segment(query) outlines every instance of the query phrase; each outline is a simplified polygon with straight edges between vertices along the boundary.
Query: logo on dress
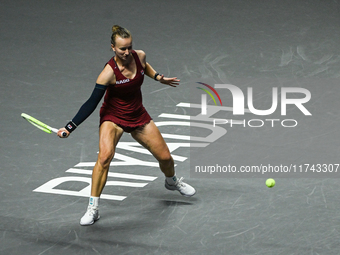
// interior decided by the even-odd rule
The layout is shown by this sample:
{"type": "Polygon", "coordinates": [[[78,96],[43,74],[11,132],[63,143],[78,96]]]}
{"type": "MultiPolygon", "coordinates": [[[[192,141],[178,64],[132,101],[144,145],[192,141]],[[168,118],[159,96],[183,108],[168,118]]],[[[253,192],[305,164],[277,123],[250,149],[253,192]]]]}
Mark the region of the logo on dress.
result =
{"type": "Polygon", "coordinates": [[[142,69],[141,74],[144,75],[144,70],[143,71],[142,69]]]}
{"type": "Polygon", "coordinates": [[[121,84],[126,83],[130,81],[130,79],[122,79],[124,80],[120,80],[116,81],[116,84],[121,84]]]}

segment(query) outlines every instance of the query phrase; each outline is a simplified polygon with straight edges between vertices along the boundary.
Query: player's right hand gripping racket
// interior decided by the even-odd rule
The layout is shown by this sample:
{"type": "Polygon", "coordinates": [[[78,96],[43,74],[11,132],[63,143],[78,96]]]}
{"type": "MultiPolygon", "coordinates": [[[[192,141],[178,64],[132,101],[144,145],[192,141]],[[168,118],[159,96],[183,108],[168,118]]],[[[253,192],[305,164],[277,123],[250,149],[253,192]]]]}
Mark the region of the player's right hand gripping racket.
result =
{"type": "MultiPolygon", "coordinates": [[[[36,127],[42,130],[47,133],[53,133],[51,132],[58,133],[58,129],[54,128],[53,128],[42,122],[27,114],[23,113],[20,115],[30,123],[36,127]]],[[[62,134],[63,137],[66,137],[68,133],[64,132],[62,134]]]]}

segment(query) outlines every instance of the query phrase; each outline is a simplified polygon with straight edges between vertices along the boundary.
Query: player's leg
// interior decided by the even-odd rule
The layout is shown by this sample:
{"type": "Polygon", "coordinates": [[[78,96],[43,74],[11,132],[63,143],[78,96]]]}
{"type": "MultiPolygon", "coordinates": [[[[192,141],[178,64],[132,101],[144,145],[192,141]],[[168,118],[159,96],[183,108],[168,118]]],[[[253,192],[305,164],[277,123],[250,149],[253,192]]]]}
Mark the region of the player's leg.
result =
{"type": "Polygon", "coordinates": [[[165,185],[166,188],[172,190],[178,190],[182,195],[187,196],[193,196],[196,192],[194,188],[187,184],[182,182],[182,178],[178,179],[175,174],[174,163],[167,145],[162,136],[159,130],[152,120],[142,128],[137,129],[131,133],[132,137],[137,141],[143,146],[150,151],[153,156],[158,160],[161,171],[163,172],[166,178],[165,185]]]}
{"type": "Polygon", "coordinates": [[[111,122],[107,121],[100,126],[99,137],[99,152],[97,161],[93,169],[92,176],[91,196],[99,197],[105,185],[110,164],[110,163],[114,156],[116,146],[120,139],[123,133],[123,129],[111,122]]]}
{"type": "Polygon", "coordinates": [[[94,223],[94,222],[100,218],[98,210],[99,202],[99,198],[106,183],[109,168],[111,160],[114,156],[116,146],[123,133],[123,129],[111,122],[105,122],[100,126],[99,137],[99,152],[97,161],[93,169],[92,176],[91,194],[87,211],[80,221],[80,225],[90,225],[94,223]]]}
{"type": "Polygon", "coordinates": [[[154,157],[158,160],[160,167],[161,171],[163,172],[166,177],[170,177],[174,176],[174,162],[172,158],[169,150],[161,134],[158,129],[155,125],[153,121],[152,121],[146,125],[142,128],[136,130],[131,133],[132,137],[137,141],[144,147],[150,151],[154,157]]]}

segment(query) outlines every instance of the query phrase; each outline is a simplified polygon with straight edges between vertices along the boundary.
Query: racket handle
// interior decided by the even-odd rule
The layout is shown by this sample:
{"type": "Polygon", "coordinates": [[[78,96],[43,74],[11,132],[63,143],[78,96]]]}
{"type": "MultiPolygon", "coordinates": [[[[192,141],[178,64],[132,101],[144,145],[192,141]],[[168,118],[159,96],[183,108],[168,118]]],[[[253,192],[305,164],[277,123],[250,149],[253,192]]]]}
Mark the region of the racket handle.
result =
{"type": "MultiPolygon", "coordinates": [[[[58,129],[55,128],[51,128],[51,131],[57,134],[58,133],[58,129]]],[[[67,133],[66,132],[62,132],[62,137],[67,137],[67,133]]]]}

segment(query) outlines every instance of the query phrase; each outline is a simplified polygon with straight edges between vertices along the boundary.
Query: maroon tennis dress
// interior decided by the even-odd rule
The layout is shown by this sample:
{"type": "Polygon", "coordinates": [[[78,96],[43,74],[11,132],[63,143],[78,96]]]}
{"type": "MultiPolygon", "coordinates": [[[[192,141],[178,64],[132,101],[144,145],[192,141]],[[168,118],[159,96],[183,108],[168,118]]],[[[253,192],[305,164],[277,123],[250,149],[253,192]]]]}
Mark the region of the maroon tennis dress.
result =
{"type": "Polygon", "coordinates": [[[124,131],[129,133],[138,128],[150,122],[152,119],[142,104],[142,97],[141,88],[144,78],[144,70],[141,64],[138,56],[136,52],[132,50],[132,54],[135,60],[137,67],[137,71],[135,77],[132,79],[126,78],[120,71],[113,57],[108,63],[113,69],[116,79],[116,83],[109,85],[105,95],[103,104],[100,110],[100,124],[106,121],[110,121],[121,127],[124,131]]]}

